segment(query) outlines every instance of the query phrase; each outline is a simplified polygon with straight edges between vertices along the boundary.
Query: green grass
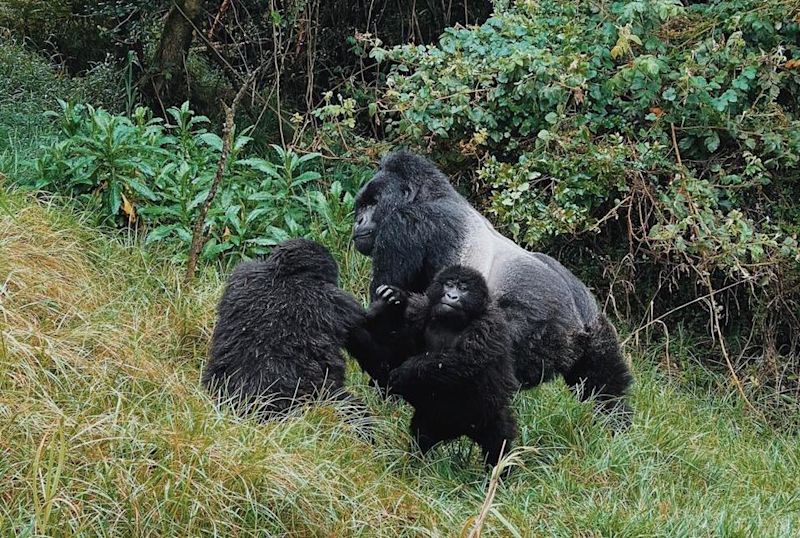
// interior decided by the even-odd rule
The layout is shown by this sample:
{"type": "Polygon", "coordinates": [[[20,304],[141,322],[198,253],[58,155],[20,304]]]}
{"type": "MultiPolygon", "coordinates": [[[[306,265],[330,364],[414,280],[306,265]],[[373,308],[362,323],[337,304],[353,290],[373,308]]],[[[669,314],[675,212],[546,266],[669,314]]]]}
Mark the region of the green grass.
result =
{"type": "MultiPolygon", "coordinates": [[[[0,198],[0,536],[463,536],[483,504],[490,481],[478,463],[478,451],[465,441],[437,449],[425,460],[408,451],[408,406],[378,398],[352,363],[348,385],[366,401],[374,419],[374,444],[364,440],[363,424],[343,422],[331,402],[304,410],[284,420],[263,425],[216,409],[198,384],[222,281],[209,269],[192,289],[182,285],[182,268],[157,261],[164,258],[124,235],[111,239],[58,206],[7,193],[0,198]]],[[[795,434],[774,430],[749,414],[732,390],[688,389],[655,367],[645,352],[633,358],[637,381],[631,400],[637,412],[631,430],[613,437],[585,404],[577,403],[560,382],[518,396],[516,403],[521,433],[514,472],[498,487],[482,536],[792,536],[800,532],[800,445],[795,434]]],[[[345,288],[363,295],[368,275],[367,262],[351,251],[339,252],[345,288]]]]}
{"type": "Polygon", "coordinates": [[[43,142],[42,137],[50,133],[51,129],[44,115],[45,110],[54,109],[58,106],[56,97],[72,94],[72,83],[65,77],[60,76],[42,57],[26,49],[11,39],[0,35],[0,174],[16,177],[24,168],[23,161],[32,156],[36,147],[43,142]]]}

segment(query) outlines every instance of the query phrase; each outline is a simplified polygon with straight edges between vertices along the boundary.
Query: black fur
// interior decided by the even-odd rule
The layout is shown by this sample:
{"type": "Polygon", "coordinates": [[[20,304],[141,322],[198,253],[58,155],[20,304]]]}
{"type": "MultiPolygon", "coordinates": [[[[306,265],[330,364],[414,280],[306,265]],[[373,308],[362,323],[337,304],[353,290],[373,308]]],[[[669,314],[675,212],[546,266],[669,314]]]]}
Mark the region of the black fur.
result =
{"type": "Polygon", "coordinates": [[[403,317],[403,326],[413,355],[390,373],[388,382],[393,391],[403,396],[415,409],[410,431],[423,454],[438,442],[467,436],[481,445],[486,463],[494,465],[502,453],[507,453],[516,434],[516,424],[509,405],[518,386],[510,356],[511,342],[504,315],[491,303],[484,278],[476,270],[455,265],[437,274],[424,295],[417,294],[407,295],[404,291],[390,287],[378,288],[378,297],[371,307],[371,313],[377,320],[383,316],[394,317],[398,310],[403,317]],[[448,303],[444,287],[447,282],[457,282],[460,295],[448,303]]]}
{"type": "MultiPolygon", "coordinates": [[[[544,254],[528,252],[501,235],[461,196],[453,189],[446,177],[427,159],[404,151],[387,156],[372,179],[357,195],[353,235],[357,250],[373,258],[372,295],[381,283],[416,292],[423,291],[436,273],[444,267],[460,264],[476,268],[486,277],[489,290],[506,317],[511,336],[516,376],[524,388],[530,388],[561,374],[582,399],[595,395],[605,409],[622,400],[633,379],[629,367],[623,356],[613,327],[598,309],[594,298],[586,286],[556,260],[544,254]]],[[[374,359],[377,355],[363,354],[359,360],[363,367],[380,385],[386,382],[381,377],[392,363],[402,363],[402,357],[390,354],[384,365],[374,359]]]]}
{"type": "Polygon", "coordinates": [[[220,399],[232,401],[241,410],[255,407],[264,416],[285,411],[298,402],[319,394],[340,398],[349,398],[344,391],[345,359],[340,351],[354,326],[363,324],[365,311],[356,300],[337,286],[338,269],[334,259],[325,247],[306,239],[293,239],[276,246],[266,259],[240,263],[230,276],[218,307],[218,317],[213,336],[210,357],[202,376],[202,383],[220,399]]]}

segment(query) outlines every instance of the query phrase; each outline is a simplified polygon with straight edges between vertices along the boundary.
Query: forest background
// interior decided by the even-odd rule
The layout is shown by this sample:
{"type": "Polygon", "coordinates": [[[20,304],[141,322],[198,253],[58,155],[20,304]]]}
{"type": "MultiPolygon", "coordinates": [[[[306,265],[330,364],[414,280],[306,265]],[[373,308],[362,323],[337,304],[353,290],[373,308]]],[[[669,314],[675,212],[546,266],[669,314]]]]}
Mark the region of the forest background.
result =
{"type": "Polygon", "coordinates": [[[0,317],[0,477],[0,530],[18,535],[129,534],[453,535],[482,532],[487,535],[789,535],[798,527],[800,353],[800,3],[796,0],[476,1],[200,0],[111,2],[6,0],[0,4],[0,317]],[[521,469],[498,487],[479,467],[467,442],[441,451],[426,461],[407,453],[407,408],[372,394],[362,374],[351,367],[350,381],[376,414],[382,441],[367,446],[323,407],[306,411],[266,428],[215,409],[197,386],[223,278],[238,261],[264,254],[278,241],[307,236],[329,246],[340,263],[343,287],[365,299],[370,263],[349,244],[354,193],[371,175],[381,155],[400,146],[429,155],[499,230],[527,248],[550,253],[586,281],[619,329],[638,379],[633,398],[639,416],[630,432],[611,439],[587,406],[574,403],[558,383],[517,397],[522,447],[511,459],[521,469]]]}

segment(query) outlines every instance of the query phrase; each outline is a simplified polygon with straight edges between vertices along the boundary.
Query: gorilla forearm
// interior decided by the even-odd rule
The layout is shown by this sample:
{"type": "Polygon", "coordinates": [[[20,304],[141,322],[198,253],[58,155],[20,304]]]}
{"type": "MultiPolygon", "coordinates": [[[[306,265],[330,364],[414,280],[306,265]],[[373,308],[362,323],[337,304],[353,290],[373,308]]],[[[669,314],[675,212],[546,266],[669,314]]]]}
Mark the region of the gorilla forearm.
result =
{"type": "Polygon", "coordinates": [[[351,331],[345,346],[348,352],[358,363],[362,370],[366,372],[381,388],[387,386],[389,374],[391,370],[391,364],[388,359],[392,356],[392,352],[387,346],[382,344],[374,338],[366,328],[360,326],[355,328],[351,331]]]}
{"type": "Polygon", "coordinates": [[[438,352],[428,352],[416,355],[408,359],[390,374],[390,385],[394,387],[398,393],[403,394],[408,390],[461,389],[474,386],[476,382],[487,376],[487,372],[495,365],[505,360],[510,346],[505,348],[490,339],[476,338],[474,334],[464,336],[462,342],[454,348],[438,352]]]}
{"type": "Polygon", "coordinates": [[[485,372],[485,365],[479,362],[466,365],[452,350],[433,353],[429,352],[411,357],[391,372],[389,379],[390,386],[398,393],[402,395],[409,395],[413,392],[426,391],[439,388],[448,390],[467,387],[477,375],[485,372]]]}
{"type": "Polygon", "coordinates": [[[424,313],[427,303],[423,294],[405,294],[403,306],[392,305],[382,300],[374,300],[366,314],[364,322],[352,330],[347,342],[346,349],[379,387],[386,388],[391,371],[402,363],[409,357],[422,350],[421,338],[424,319],[424,313]]]}

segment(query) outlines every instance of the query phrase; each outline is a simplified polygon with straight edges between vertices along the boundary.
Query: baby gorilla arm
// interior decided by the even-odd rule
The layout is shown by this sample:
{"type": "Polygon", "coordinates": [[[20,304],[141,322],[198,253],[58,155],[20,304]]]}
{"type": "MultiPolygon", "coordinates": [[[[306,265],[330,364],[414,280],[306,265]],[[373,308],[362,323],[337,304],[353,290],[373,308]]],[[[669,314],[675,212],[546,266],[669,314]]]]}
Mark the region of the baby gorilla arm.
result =
{"type": "Polygon", "coordinates": [[[461,388],[472,383],[476,378],[485,374],[487,368],[496,361],[504,360],[504,356],[508,353],[507,334],[505,330],[495,327],[490,317],[472,323],[459,336],[454,346],[440,352],[428,352],[414,356],[392,371],[389,378],[389,385],[398,393],[406,396],[410,392],[427,391],[437,388],[461,388]]]}
{"type": "Polygon", "coordinates": [[[389,386],[397,393],[406,396],[423,391],[428,391],[438,388],[459,388],[469,383],[472,378],[483,370],[486,364],[481,360],[465,362],[463,356],[455,350],[451,349],[445,351],[433,353],[427,352],[412,357],[391,371],[388,380],[389,386]]]}

